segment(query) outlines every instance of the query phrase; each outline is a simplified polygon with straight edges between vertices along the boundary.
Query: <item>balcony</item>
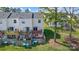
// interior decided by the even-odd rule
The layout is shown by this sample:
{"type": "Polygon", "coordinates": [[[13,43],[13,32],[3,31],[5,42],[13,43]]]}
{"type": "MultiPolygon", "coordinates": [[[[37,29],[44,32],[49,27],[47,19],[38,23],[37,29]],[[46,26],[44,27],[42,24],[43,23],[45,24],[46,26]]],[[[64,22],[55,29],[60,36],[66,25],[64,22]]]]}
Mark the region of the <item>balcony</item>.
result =
{"type": "Polygon", "coordinates": [[[39,39],[43,39],[43,37],[42,30],[38,30],[36,31],[32,31],[32,37],[35,38],[39,39]]]}

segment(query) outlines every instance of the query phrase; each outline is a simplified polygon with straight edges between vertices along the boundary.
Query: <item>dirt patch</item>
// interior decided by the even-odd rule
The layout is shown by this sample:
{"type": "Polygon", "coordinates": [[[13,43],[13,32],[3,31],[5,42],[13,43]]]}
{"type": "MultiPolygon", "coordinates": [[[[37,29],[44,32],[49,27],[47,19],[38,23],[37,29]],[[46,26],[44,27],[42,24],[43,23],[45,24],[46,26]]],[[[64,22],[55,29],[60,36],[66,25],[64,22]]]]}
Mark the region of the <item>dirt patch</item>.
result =
{"type": "Polygon", "coordinates": [[[49,41],[49,45],[52,47],[56,47],[54,48],[58,47],[62,46],[56,42],[58,42],[59,41],[55,42],[54,43],[54,39],[50,39],[49,41]]]}

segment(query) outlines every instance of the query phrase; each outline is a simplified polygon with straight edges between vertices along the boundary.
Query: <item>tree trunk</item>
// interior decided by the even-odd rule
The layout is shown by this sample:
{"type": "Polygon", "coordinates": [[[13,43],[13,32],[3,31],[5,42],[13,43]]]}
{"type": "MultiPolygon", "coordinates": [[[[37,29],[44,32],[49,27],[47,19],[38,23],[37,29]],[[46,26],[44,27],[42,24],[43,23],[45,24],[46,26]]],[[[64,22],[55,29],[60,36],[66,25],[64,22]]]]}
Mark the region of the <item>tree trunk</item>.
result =
{"type": "Polygon", "coordinates": [[[70,34],[69,35],[71,41],[72,33],[72,24],[71,22],[70,29],[70,34]]]}
{"type": "Polygon", "coordinates": [[[57,20],[56,22],[57,18],[57,7],[55,7],[55,27],[54,31],[55,29],[54,34],[54,42],[56,42],[56,37],[57,25],[57,20]]]}
{"type": "Polygon", "coordinates": [[[54,42],[56,42],[56,33],[57,29],[56,31],[57,27],[57,22],[55,22],[54,34],[54,42]]]}
{"type": "Polygon", "coordinates": [[[71,19],[70,28],[70,34],[69,35],[71,41],[72,33],[72,20],[73,14],[71,14],[71,18],[70,21],[71,19]]]}

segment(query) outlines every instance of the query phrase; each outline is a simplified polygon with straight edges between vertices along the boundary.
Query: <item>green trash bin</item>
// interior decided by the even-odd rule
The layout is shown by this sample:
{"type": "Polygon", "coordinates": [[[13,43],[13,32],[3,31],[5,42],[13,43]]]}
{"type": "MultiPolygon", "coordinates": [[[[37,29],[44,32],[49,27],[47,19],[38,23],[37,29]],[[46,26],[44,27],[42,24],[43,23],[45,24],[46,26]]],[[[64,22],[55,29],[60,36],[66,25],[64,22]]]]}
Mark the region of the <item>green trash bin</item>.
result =
{"type": "Polygon", "coordinates": [[[27,48],[31,48],[31,47],[30,43],[26,42],[26,44],[24,41],[23,46],[23,47],[27,48]]]}
{"type": "Polygon", "coordinates": [[[38,41],[34,39],[32,41],[32,46],[36,46],[38,43],[38,41]]]}

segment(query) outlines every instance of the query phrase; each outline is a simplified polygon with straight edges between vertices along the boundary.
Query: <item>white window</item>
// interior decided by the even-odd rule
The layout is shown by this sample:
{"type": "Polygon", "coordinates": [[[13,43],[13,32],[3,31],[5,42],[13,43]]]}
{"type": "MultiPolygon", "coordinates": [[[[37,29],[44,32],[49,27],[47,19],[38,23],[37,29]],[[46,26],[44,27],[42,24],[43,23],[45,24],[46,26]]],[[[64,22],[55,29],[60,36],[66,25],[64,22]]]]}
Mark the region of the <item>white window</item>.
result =
{"type": "Polygon", "coordinates": [[[29,27],[26,27],[26,31],[28,32],[30,30],[29,27]]]}
{"type": "Polygon", "coordinates": [[[38,20],[38,23],[41,23],[41,20],[38,20]]]}
{"type": "Polygon", "coordinates": [[[0,20],[0,24],[2,24],[2,20],[0,20]]]}
{"type": "Polygon", "coordinates": [[[36,31],[39,29],[37,27],[33,27],[33,30],[36,31]]]}
{"type": "Polygon", "coordinates": [[[15,21],[14,19],[14,23],[17,23],[16,19],[15,21]]]}
{"type": "Polygon", "coordinates": [[[13,31],[15,29],[13,27],[9,27],[8,30],[13,31]]]}
{"type": "Polygon", "coordinates": [[[25,21],[22,21],[22,24],[25,24],[25,21]]]}

